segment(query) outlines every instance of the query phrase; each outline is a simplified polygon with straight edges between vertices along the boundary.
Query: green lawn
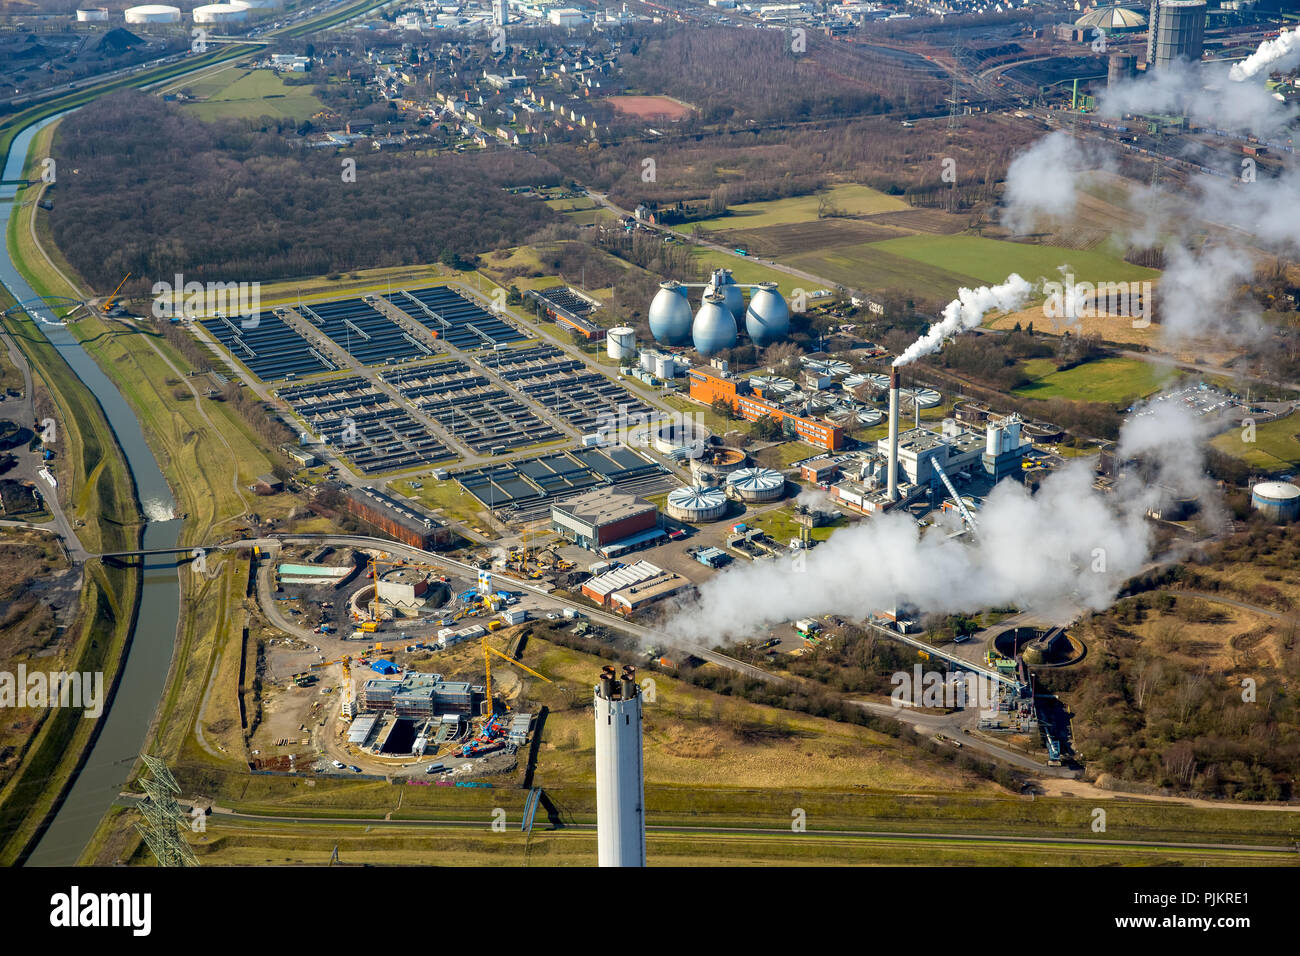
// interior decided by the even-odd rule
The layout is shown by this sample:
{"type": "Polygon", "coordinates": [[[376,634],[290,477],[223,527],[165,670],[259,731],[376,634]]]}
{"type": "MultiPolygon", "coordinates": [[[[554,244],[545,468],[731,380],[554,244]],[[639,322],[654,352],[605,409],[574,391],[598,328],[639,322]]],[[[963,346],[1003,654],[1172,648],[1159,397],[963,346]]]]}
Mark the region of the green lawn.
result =
{"type": "Polygon", "coordinates": [[[220,118],[254,118],[266,115],[300,122],[308,119],[324,107],[314,95],[311,86],[291,86],[270,70],[247,71],[233,68],[195,82],[188,89],[203,102],[186,103],[185,107],[202,120],[209,121],[220,118]]]}
{"type": "Polygon", "coordinates": [[[1293,415],[1276,421],[1257,425],[1253,442],[1245,442],[1242,428],[1234,428],[1219,435],[1212,440],[1212,445],[1221,452],[1241,459],[1252,466],[1270,471],[1300,467],[1300,442],[1296,437],[1300,432],[1300,419],[1293,415]]]}
{"type": "Polygon", "coordinates": [[[1158,271],[1129,264],[1118,257],[1094,250],[1079,250],[1012,242],[973,236],[940,236],[916,235],[872,243],[871,248],[930,266],[977,278],[982,283],[999,283],[1014,271],[1031,281],[1042,278],[1061,282],[1058,266],[1067,266],[1079,282],[1155,280],[1159,275],[1158,271]]]}
{"type": "MultiPolygon", "coordinates": [[[[819,201],[824,193],[762,202],[740,204],[729,209],[727,215],[675,227],[677,231],[689,234],[697,224],[706,231],[729,229],[750,229],[818,220],[819,201]]],[[[868,215],[906,210],[911,208],[906,202],[865,186],[853,184],[841,184],[828,189],[830,203],[836,209],[851,215],[868,215]]]]}
{"type": "Polygon", "coordinates": [[[783,261],[794,267],[822,277],[850,288],[893,289],[915,295],[951,298],[961,286],[979,286],[982,282],[973,276],[934,265],[927,265],[887,250],[888,241],[850,245],[785,257],[783,261]]]}
{"type": "Polygon", "coordinates": [[[1107,358],[1091,362],[1063,371],[1055,371],[1055,363],[1047,359],[1027,360],[1023,366],[1034,382],[1015,390],[1015,394],[1039,399],[1059,398],[1071,400],[1114,403],[1126,403],[1157,391],[1172,373],[1136,359],[1107,358]]]}

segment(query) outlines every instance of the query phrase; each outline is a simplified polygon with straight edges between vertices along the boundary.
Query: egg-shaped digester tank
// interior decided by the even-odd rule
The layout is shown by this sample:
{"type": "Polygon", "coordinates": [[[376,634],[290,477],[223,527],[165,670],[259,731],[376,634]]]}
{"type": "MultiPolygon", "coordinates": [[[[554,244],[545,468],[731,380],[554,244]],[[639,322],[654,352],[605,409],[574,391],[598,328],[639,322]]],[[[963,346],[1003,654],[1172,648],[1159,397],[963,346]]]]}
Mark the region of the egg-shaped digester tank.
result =
{"type": "Polygon", "coordinates": [[[662,282],[658,291],[652,301],[649,312],[649,322],[652,335],[658,344],[672,346],[687,345],[691,337],[692,311],[685,287],[674,281],[662,282]]]}
{"type": "Polygon", "coordinates": [[[736,322],[722,295],[711,293],[706,293],[702,304],[695,317],[691,332],[695,348],[703,356],[711,356],[721,351],[735,346],[738,338],[736,322]]]}
{"type": "Polygon", "coordinates": [[[774,282],[763,282],[752,294],[745,316],[746,331],[755,344],[761,347],[765,347],[784,338],[788,333],[790,325],[790,311],[788,305],[774,282]]]}
{"type": "Polygon", "coordinates": [[[734,321],[738,327],[743,320],[745,313],[745,302],[742,288],[736,284],[731,270],[725,269],[718,269],[713,272],[710,281],[704,291],[705,296],[711,294],[717,294],[723,296],[725,304],[731,313],[734,321]]]}

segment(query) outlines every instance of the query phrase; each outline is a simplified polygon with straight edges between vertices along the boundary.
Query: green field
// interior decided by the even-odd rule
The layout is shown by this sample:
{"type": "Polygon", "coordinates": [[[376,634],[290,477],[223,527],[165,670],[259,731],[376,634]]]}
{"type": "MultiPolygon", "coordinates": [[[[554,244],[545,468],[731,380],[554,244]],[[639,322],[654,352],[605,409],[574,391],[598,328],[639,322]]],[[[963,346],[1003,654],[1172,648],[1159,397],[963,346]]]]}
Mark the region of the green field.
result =
{"type": "Polygon", "coordinates": [[[1113,282],[1157,279],[1158,271],[1129,264],[1118,257],[1094,250],[1078,250],[997,240],[974,236],[933,236],[917,235],[871,243],[872,248],[932,267],[975,278],[984,284],[1001,282],[1014,271],[1031,282],[1041,277],[1060,282],[1059,266],[1068,266],[1078,281],[1113,282]]]}
{"type": "Polygon", "coordinates": [[[201,120],[210,121],[221,118],[254,118],[266,115],[301,122],[323,109],[323,105],[314,95],[310,86],[291,86],[270,70],[247,71],[240,68],[231,68],[197,80],[186,88],[203,102],[188,103],[184,106],[201,120]]]}
{"type": "MultiPolygon", "coordinates": [[[[973,276],[918,262],[882,248],[889,243],[862,243],[786,257],[784,261],[790,265],[851,288],[893,289],[912,294],[949,298],[961,287],[981,284],[973,276]]],[[[946,241],[950,237],[933,237],[946,241]]]]}
{"type": "Polygon", "coordinates": [[[1242,459],[1253,467],[1271,471],[1300,467],[1300,442],[1296,439],[1300,431],[1300,420],[1293,415],[1276,421],[1257,425],[1253,442],[1246,442],[1241,428],[1234,428],[1215,437],[1210,444],[1223,453],[1242,459]]]}
{"type": "Polygon", "coordinates": [[[793,297],[795,288],[802,288],[806,291],[812,291],[812,282],[773,269],[746,258],[718,252],[698,246],[691,250],[706,278],[714,269],[723,268],[730,269],[736,282],[743,284],[766,282],[776,282],[784,296],[793,297]]]}
{"type": "Polygon", "coordinates": [[[849,215],[862,216],[910,209],[907,203],[865,186],[845,184],[832,187],[824,193],[770,201],[740,204],[729,209],[727,215],[674,227],[678,232],[691,233],[697,225],[706,231],[734,229],[750,229],[818,220],[818,213],[821,197],[829,193],[830,206],[849,215]]]}
{"type": "Polygon", "coordinates": [[[1058,398],[1070,400],[1115,403],[1126,403],[1157,391],[1170,376],[1172,372],[1135,359],[1108,358],[1091,362],[1063,371],[1056,371],[1054,362],[1047,359],[1026,360],[1023,367],[1034,382],[1016,389],[1014,393],[1021,396],[1041,399],[1058,398]]]}

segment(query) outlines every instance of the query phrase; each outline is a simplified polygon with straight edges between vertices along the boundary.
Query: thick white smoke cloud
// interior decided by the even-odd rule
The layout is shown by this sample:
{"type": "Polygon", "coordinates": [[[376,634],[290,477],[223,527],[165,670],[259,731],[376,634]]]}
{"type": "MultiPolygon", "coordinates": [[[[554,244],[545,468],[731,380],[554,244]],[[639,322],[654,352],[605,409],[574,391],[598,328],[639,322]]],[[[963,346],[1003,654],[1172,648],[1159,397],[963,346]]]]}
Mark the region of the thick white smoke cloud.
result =
{"type": "Polygon", "coordinates": [[[1265,333],[1251,300],[1239,293],[1240,287],[1252,279],[1254,272],[1253,258],[1244,250],[1225,245],[1207,245],[1196,251],[1191,251],[1178,244],[1166,244],[1166,267],[1159,284],[1161,328],[1166,345],[1179,346],[1192,339],[1211,337],[1220,341],[1246,343],[1257,340],[1265,333]]]}
{"type": "Polygon", "coordinates": [[[1212,63],[1196,64],[1175,61],[1167,66],[1148,71],[1137,78],[1107,89],[1100,94],[1097,111],[1104,116],[1119,118],[1127,114],[1185,114],[1210,128],[1247,129],[1259,136],[1273,136],[1296,115],[1295,109],[1280,101],[1261,84],[1233,82],[1225,65],[1212,63]]]}
{"type": "Polygon", "coordinates": [[[1283,29],[1277,38],[1265,40],[1251,56],[1231,67],[1229,75],[1232,80],[1242,82],[1260,74],[1287,69],[1300,62],[1300,28],[1289,32],[1283,29]]]}
{"type": "Polygon", "coordinates": [[[1002,223],[1013,234],[1022,235],[1032,232],[1036,224],[1045,220],[1066,218],[1074,212],[1078,196],[1078,181],[1085,171],[1112,168],[1114,164],[1097,149],[1063,131],[1058,131],[1045,136],[1013,160],[1009,166],[1001,216],[1002,223]]]}
{"type": "Polygon", "coordinates": [[[806,555],[801,572],[780,560],[733,566],[702,585],[695,600],[678,611],[665,628],[671,637],[713,644],[752,635],[779,622],[834,613],[857,619],[908,601],[925,612],[954,613],[1008,605],[1029,609],[1050,621],[1067,624],[1082,610],[1108,608],[1124,581],[1141,571],[1150,558],[1152,532],[1144,514],[1159,502],[1166,486],[1211,504],[1212,489],[1202,472],[1200,456],[1205,427],[1176,401],[1154,403],[1125,427],[1120,446],[1121,454],[1144,456],[1155,469],[1155,480],[1132,478],[1120,480],[1110,495],[1093,489],[1092,464],[1077,459],[1046,478],[1035,496],[1014,480],[995,485],[979,514],[979,527],[974,541],[951,538],[939,529],[922,530],[904,513],[886,513],[845,529],[806,555]]]}
{"type": "Polygon", "coordinates": [[[1005,312],[1022,308],[1034,286],[1017,274],[1013,273],[1000,285],[975,289],[959,288],[958,296],[945,307],[939,321],[931,325],[928,331],[894,360],[893,366],[904,366],[923,356],[937,352],[947,340],[965,331],[978,327],[987,313],[995,309],[1005,312]]]}

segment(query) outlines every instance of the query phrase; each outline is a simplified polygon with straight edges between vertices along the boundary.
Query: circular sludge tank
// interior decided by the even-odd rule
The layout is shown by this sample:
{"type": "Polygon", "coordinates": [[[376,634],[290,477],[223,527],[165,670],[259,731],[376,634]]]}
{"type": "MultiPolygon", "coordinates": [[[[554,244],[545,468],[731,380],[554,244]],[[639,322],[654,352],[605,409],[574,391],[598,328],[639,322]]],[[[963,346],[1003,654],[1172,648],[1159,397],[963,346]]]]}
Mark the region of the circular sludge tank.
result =
{"type": "Polygon", "coordinates": [[[797,384],[791,379],[774,375],[765,375],[763,376],[754,376],[749,379],[751,387],[764,398],[779,397],[793,392],[797,384]]]}
{"type": "Polygon", "coordinates": [[[660,345],[679,346],[688,344],[691,335],[692,311],[685,287],[674,281],[660,283],[659,290],[653,298],[649,311],[650,332],[660,345]]]}
{"type": "Polygon", "coordinates": [[[790,310],[775,282],[765,282],[760,284],[752,294],[745,315],[745,325],[747,333],[753,342],[761,348],[786,338],[790,325],[790,310]]]}
{"type": "Polygon", "coordinates": [[[968,400],[964,400],[954,403],[953,416],[961,423],[965,425],[983,425],[991,413],[989,406],[979,402],[968,400]]]}
{"type": "Polygon", "coordinates": [[[858,424],[866,426],[873,426],[878,424],[884,419],[884,413],[881,409],[875,408],[867,408],[858,412],[856,417],[858,424]]]}
{"type": "Polygon", "coordinates": [[[916,405],[922,408],[930,408],[938,406],[943,401],[939,392],[930,388],[920,387],[900,389],[900,400],[907,403],[916,405]]]}
{"type": "Polygon", "coordinates": [[[621,361],[636,357],[636,347],[635,330],[628,326],[619,326],[609,329],[606,334],[607,346],[607,353],[610,358],[621,361]]]}
{"type": "Polygon", "coordinates": [[[98,7],[94,8],[78,8],[75,13],[77,22],[101,22],[109,20],[109,10],[104,7],[98,7]]]}
{"type": "Polygon", "coordinates": [[[151,4],[129,7],[124,12],[124,19],[127,24],[178,23],[181,19],[181,10],[176,6],[151,4]]]}
{"type": "Polygon", "coordinates": [[[712,294],[722,296],[726,306],[732,315],[733,321],[738,327],[745,315],[745,308],[744,295],[740,286],[736,284],[731,270],[725,269],[719,269],[714,271],[710,280],[704,291],[705,300],[712,294]]]}
{"type": "Polygon", "coordinates": [[[738,337],[736,322],[723,297],[717,294],[707,293],[691,327],[691,333],[694,346],[701,355],[710,356],[736,345],[738,337]]]}
{"type": "Polygon", "coordinates": [[[667,498],[666,511],[669,516],[679,521],[694,523],[715,521],[723,517],[727,511],[728,500],[723,489],[715,487],[684,486],[671,491],[667,498]]]}
{"type": "Polygon", "coordinates": [[[727,493],[732,497],[747,503],[767,502],[777,500],[784,494],[785,478],[781,473],[772,469],[760,467],[749,467],[732,472],[727,478],[727,493]]]}
{"type": "Polygon", "coordinates": [[[854,373],[845,378],[842,384],[845,389],[851,390],[866,387],[872,390],[881,391],[887,390],[889,385],[889,376],[879,373],[854,373]]]}
{"type": "Polygon", "coordinates": [[[801,359],[802,366],[808,371],[833,377],[845,376],[851,374],[852,368],[847,362],[833,359],[813,359],[806,357],[801,359]]]}
{"type": "Polygon", "coordinates": [[[687,453],[697,456],[707,451],[707,446],[710,436],[709,429],[689,421],[666,424],[654,431],[652,442],[654,448],[662,454],[669,455],[687,453]]]}
{"type": "Polygon", "coordinates": [[[814,393],[809,399],[808,404],[809,408],[814,411],[822,411],[828,409],[832,406],[839,400],[840,396],[833,392],[827,391],[820,391],[814,393]]]}
{"type": "Polygon", "coordinates": [[[247,19],[249,6],[240,0],[229,0],[231,2],[207,4],[195,7],[191,12],[193,20],[196,24],[219,24],[241,22],[247,19]]]}
{"type": "Polygon", "coordinates": [[[1251,492],[1251,500],[1252,508],[1275,522],[1294,522],[1300,515],[1300,488],[1290,482],[1276,481],[1260,482],[1253,486],[1251,492]]]}
{"type": "Polygon", "coordinates": [[[742,450],[724,446],[707,448],[697,457],[691,459],[691,473],[697,485],[717,485],[723,482],[727,475],[747,465],[748,457],[742,450]]]}
{"type": "Polygon", "coordinates": [[[1048,444],[1062,441],[1065,437],[1065,430],[1051,423],[1039,421],[1030,421],[1022,424],[1022,435],[1033,443],[1042,444],[1048,444]]]}

